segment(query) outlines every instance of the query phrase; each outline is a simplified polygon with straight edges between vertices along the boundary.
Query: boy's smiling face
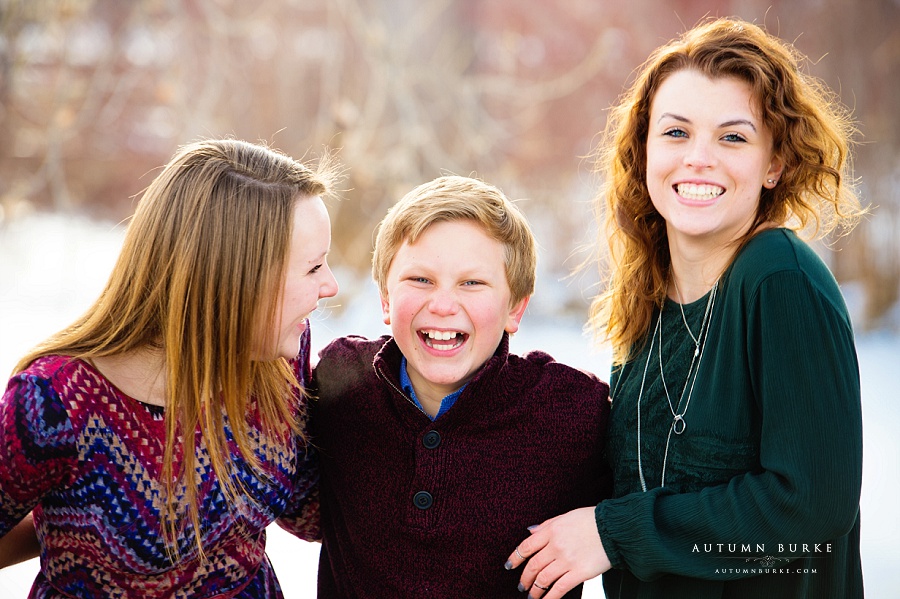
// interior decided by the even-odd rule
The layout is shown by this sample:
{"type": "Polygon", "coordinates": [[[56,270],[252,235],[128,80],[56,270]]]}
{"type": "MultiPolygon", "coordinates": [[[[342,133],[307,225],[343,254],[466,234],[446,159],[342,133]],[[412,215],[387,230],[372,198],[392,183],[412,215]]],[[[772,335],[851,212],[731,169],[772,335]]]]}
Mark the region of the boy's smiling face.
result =
{"type": "Polygon", "coordinates": [[[387,297],[382,297],[384,322],[390,325],[393,336],[408,362],[408,374],[418,397],[423,400],[437,401],[463,386],[495,352],[504,332],[515,333],[529,298],[510,305],[510,288],[506,276],[503,245],[487,235],[481,226],[472,220],[438,221],[426,229],[413,245],[405,241],[394,256],[387,277],[387,297]]]}

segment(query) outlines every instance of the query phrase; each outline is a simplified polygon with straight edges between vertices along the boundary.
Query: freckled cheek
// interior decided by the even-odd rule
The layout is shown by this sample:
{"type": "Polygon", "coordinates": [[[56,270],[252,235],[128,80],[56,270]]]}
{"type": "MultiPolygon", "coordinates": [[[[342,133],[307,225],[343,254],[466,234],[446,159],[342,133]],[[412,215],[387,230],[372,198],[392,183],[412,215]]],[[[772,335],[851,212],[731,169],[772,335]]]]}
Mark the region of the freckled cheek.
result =
{"type": "Polygon", "coordinates": [[[501,315],[498,311],[482,308],[480,310],[478,306],[465,306],[462,310],[470,321],[476,330],[486,330],[490,328],[495,328],[501,320],[501,315]]]}
{"type": "Polygon", "coordinates": [[[646,184],[649,190],[658,189],[656,190],[663,189],[668,186],[668,178],[673,169],[656,167],[650,166],[646,172],[646,184]]]}
{"type": "Polygon", "coordinates": [[[653,163],[648,163],[645,173],[645,185],[651,190],[655,187],[661,185],[662,174],[659,169],[654,167],[653,163]]]}
{"type": "Polygon", "coordinates": [[[411,326],[416,317],[418,313],[415,309],[408,308],[397,311],[401,321],[402,322],[411,326]]]}
{"type": "Polygon", "coordinates": [[[405,294],[399,294],[394,296],[392,303],[391,301],[392,311],[397,316],[402,318],[411,319],[426,305],[426,301],[422,298],[405,294]]]}

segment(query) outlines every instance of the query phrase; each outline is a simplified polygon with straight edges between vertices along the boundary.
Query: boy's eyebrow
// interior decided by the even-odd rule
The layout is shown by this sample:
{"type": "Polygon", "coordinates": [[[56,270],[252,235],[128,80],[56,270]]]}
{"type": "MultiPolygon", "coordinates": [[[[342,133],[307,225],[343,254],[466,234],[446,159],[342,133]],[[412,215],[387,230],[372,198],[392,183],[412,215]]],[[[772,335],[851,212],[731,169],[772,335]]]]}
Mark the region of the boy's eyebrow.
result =
{"type": "MultiPolygon", "coordinates": [[[[748,125],[755,133],[757,129],[755,125],[751,120],[739,118],[726,121],[720,124],[718,128],[724,128],[739,125],[748,125]]],[[[661,114],[657,122],[658,123],[667,117],[680,122],[691,123],[690,119],[673,113],[666,112],[666,113],[661,114]]]]}

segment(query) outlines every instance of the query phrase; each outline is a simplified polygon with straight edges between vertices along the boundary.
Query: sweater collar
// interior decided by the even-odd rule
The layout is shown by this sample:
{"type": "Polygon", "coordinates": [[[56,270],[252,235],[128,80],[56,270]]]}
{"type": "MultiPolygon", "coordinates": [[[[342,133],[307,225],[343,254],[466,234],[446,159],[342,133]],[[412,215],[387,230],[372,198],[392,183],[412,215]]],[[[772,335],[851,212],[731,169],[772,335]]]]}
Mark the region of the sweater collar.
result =
{"type": "MultiPolygon", "coordinates": [[[[393,337],[387,337],[384,343],[374,357],[373,362],[373,367],[378,376],[395,388],[398,392],[402,393],[401,389],[400,372],[403,355],[393,337]]],[[[494,353],[476,373],[464,388],[462,396],[469,395],[477,390],[483,384],[491,384],[502,372],[509,356],[509,334],[504,332],[500,342],[494,353]]]]}

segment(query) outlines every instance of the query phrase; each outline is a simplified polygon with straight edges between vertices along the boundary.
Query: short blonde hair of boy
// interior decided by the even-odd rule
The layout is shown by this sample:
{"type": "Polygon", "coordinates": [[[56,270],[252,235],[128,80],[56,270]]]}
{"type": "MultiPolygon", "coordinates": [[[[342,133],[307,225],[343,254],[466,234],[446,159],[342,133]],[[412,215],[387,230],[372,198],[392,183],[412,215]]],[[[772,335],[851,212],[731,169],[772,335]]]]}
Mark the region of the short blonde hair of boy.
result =
{"type": "Polygon", "coordinates": [[[389,269],[397,252],[404,242],[412,244],[434,223],[446,221],[469,220],[481,225],[489,237],[504,245],[506,279],[511,293],[511,306],[533,293],[536,275],[536,245],[534,236],[524,215],[497,187],[473,178],[460,176],[443,176],[414,188],[392,207],[378,226],[373,257],[373,276],[383,297],[388,298],[387,281],[389,269]]]}

